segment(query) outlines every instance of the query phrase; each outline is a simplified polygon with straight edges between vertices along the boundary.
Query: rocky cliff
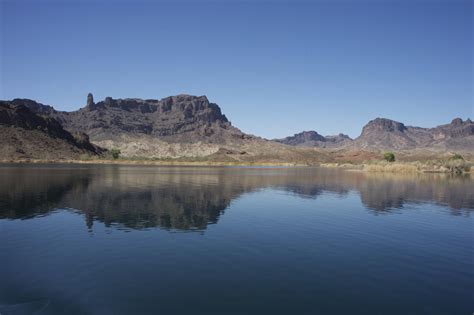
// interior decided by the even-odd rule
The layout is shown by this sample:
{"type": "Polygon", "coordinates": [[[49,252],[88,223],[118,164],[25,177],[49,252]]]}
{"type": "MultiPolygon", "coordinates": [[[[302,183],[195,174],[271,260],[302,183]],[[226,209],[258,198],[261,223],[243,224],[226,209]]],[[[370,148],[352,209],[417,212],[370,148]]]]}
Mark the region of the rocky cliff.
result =
{"type": "Polygon", "coordinates": [[[201,140],[216,142],[225,142],[227,137],[242,138],[247,137],[241,131],[233,127],[226,117],[222,113],[218,105],[209,102],[206,96],[176,95],[159,100],[151,99],[114,99],[108,96],[105,100],[95,103],[92,94],[88,94],[86,106],[76,111],[70,112],[56,111],[51,107],[28,100],[13,100],[13,103],[22,104],[39,114],[49,115],[60,121],[65,128],[72,131],[83,131],[90,135],[92,141],[99,141],[116,137],[124,134],[139,134],[149,135],[173,142],[193,142],[201,140]]]}
{"type": "Polygon", "coordinates": [[[72,132],[81,131],[87,133],[94,144],[108,149],[115,148],[120,149],[123,157],[170,158],[200,158],[205,157],[222,161],[285,160],[294,160],[300,158],[301,154],[284,145],[246,134],[234,127],[222,112],[217,104],[209,102],[206,96],[177,95],[164,98],[160,100],[150,99],[114,99],[108,96],[104,101],[95,102],[93,96],[89,93],[85,107],[73,112],[56,111],[53,107],[29,100],[21,99],[14,99],[11,103],[27,107],[33,112],[53,118],[62,124],[65,129],[72,132]]]}
{"type": "Polygon", "coordinates": [[[81,132],[71,133],[65,130],[57,120],[51,117],[45,117],[37,114],[30,110],[27,106],[6,102],[0,101],[0,131],[2,135],[0,138],[0,157],[4,159],[31,158],[45,158],[49,159],[76,158],[83,154],[92,155],[98,155],[104,151],[90,143],[87,135],[81,132]]]}

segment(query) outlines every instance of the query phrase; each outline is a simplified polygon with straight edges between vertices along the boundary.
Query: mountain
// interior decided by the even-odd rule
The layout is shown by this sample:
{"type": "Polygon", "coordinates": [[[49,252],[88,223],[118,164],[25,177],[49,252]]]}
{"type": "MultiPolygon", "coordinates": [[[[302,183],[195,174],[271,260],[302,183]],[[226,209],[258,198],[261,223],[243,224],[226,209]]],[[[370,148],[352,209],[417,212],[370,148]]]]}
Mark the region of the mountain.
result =
{"type": "Polygon", "coordinates": [[[108,149],[117,148],[121,150],[124,156],[169,157],[194,157],[205,156],[218,152],[222,145],[227,145],[234,147],[245,139],[249,140],[257,138],[243,133],[237,128],[233,127],[217,105],[209,102],[205,96],[178,95],[158,100],[150,99],[146,100],[138,99],[115,99],[108,97],[102,101],[95,103],[92,94],[88,94],[87,103],[84,107],[72,112],[58,111],[48,105],[44,105],[31,100],[23,99],[15,99],[11,103],[15,105],[23,105],[38,114],[54,118],[66,129],[72,132],[86,132],[94,144],[108,149]]]}
{"type": "Polygon", "coordinates": [[[435,154],[450,151],[474,153],[474,123],[470,120],[454,119],[451,123],[431,128],[412,127],[386,118],[376,118],[363,127],[361,135],[353,140],[348,135],[323,136],[315,131],[305,131],[283,139],[269,140],[247,134],[232,125],[217,104],[209,102],[206,96],[178,95],[159,99],[139,99],[135,98],[115,99],[108,97],[96,103],[92,94],[88,94],[84,107],[72,112],[61,111],[29,99],[17,99],[1,102],[4,109],[0,114],[3,128],[14,126],[7,130],[8,140],[3,139],[4,148],[0,155],[4,158],[19,157],[54,157],[71,158],[83,154],[100,154],[100,148],[120,149],[123,157],[204,159],[208,161],[231,162],[295,162],[312,164],[332,160],[336,157],[345,160],[366,159],[384,150],[413,152],[419,150],[435,154]],[[56,154],[57,146],[62,147],[56,154]]]}
{"type": "Polygon", "coordinates": [[[96,155],[100,154],[104,151],[90,143],[87,135],[81,132],[77,132],[73,134],[65,130],[57,120],[53,118],[40,116],[32,111],[26,106],[0,101],[0,131],[2,135],[0,138],[0,156],[5,159],[32,158],[52,159],[65,158],[70,159],[79,158],[82,154],[92,155],[96,155]]]}
{"type": "Polygon", "coordinates": [[[315,154],[314,151],[304,152],[295,148],[244,133],[232,125],[217,104],[209,102],[206,96],[179,95],[167,97],[160,100],[150,99],[114,99],[110,97],[96,103],[90,93],[84,107],[72,112],[58,111],[48,105],[44,105],[28,99],[14,99],[11,104],[25,106],[38,115],[44,115],[55,119],[69,132],[84,132],[88,134],[92,143],[98,146],[109,149],[115,148],[120,149],[123,157],[168,158],[204,158],[210,160],[235,162],[272,161],[278,162],[313,161],[320,158],[322,154],[315,154]]]}
{"type": "Polygon", "coordinates": [[[337,135],[331,136],[323,136],[315,131],[305,131],[282,139],[275,139],[274,141],[285,144],[295,146],[318,147],[337,147],[342,146],[351,142],[353,140],[348,136],[341,133],[337,135]]]}
{"type": "Polygon", "coordinates": [[[170,140],[174,142],[191,142],[205,139],[219,142],[225,140],[226,136],[240,138],[245,135],[230,123],[217,105],[209,102],[206,96],[176,95],[159,100],[125,99],[115,99],[108,97],[103,101],[95,103],[92,94],[88,94],[87,105],[79,110],[71,112],[57,111],[50,106],[23,99],[14,99],[12,103],[26,106],[36,113],[53,117],[69,130],[76,131],[81,130],[89,134],[92,139],[97,140],[108,139],[125,133],[134,134],[145,134],[159,137],[164,140],[170,140]]]}
{"type": "Polygon", "coordinates": [[[426,128],[407,126],[400,122],[384,118],[377,118],[368,122],[363,128],[360,136],[353,140],[349,136],[342,134],[335,136],[328,136],[324,137],[315,131],[305,131],[283,139],[276,139],[273,141],[293,146],[319,147],[326,148],[348,150],[364,150],[369,151],[392,150],[396,151],[411,150],[446,151],[474,152],[474,123],[469,119],[464,121],[460,118],[454,119],[451,123],[431,128],[426,128]]]}
{"type": "Polygon", "coordinates": [[[442,125],[432,128],[426,128],[407,126],[399,122],[384,118],[376,118],[364,126],[361,135],[350,145],[360,149],[380,149],[403,150],[424,149],[442,151],[450,150],[467,151],[471,152],[474,151],[474,123],[468,118],[465,122],[460,118],[456,118],[449,124],[442,125]]]}

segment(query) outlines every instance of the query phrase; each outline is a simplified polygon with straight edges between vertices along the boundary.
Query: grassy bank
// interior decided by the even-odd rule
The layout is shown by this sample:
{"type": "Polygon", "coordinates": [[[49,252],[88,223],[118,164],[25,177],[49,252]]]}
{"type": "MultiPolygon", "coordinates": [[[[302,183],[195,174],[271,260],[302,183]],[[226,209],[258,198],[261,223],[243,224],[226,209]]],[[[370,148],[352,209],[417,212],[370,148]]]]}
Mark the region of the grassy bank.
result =
{"type": "Polygon", "coordinates": [[[371,161],[359,164],[343,163],[323,163],[319,165],[323,167],[359,170],[369,172],[403,173],[470,173],[472,163],[464,160],[451,160],[432,160],[426,161],[400,162],[371,161]]]}

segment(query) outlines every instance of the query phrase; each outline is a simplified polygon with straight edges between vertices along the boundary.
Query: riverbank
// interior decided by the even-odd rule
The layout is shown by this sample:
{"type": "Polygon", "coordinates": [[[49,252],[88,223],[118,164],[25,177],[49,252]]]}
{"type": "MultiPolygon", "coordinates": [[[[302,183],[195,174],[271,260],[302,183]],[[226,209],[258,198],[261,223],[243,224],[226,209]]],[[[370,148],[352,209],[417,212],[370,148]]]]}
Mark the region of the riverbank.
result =
{"type": "Polygon", "coordinates": [[[102,159],[80,160],[54,160],[32,159],[19,159],[17,160],[0,160],[0,164],[92,164],[115,165],[146,165],[169,166],[283,166],[281,167],[309,166],[306,164],[283,162],[279,163],[275,162],[229,162],[207,161],[187,161],[165,160],[136,160],[118,159],[114,160],[102,159]]]}
{"type": "Polygon", "coordinates": [[[457,173],[455,174],[471,173],[473,163],[462,160],[429,160],[431,161],[397,162],[392,162],[376,161],[358,164],[344,163],[322,163],[318,166],[330,168],[337,168],[363,171],[368,172],[404,173],[457,173]]]}
{"type": "Polygon", "coordinates": [[[374,172],[397,173],[455,173],[459,174],[466,173],[471,173],[471,167],[474,163],[462,160],[437,160],[423,161],[401,162],[370,161],[362,163],[352,163],[348,162],[342,163],[323,163],[315,164],[287,162],[244,161],[246,162],[226,161],[198,161],[180,160],[124,159],[92,159],[84,160],[62,159],[53,160],[49,159],[10,159],[8,160],[0,160],[1,164],[86,164],[91,165],[95,164],[106,165],[145,165],[168,166],[246,166],[255,167],[259,166],[266,167],[312,167],[316,166],[328,168],[335,168],[355,171],[374,172]]]}

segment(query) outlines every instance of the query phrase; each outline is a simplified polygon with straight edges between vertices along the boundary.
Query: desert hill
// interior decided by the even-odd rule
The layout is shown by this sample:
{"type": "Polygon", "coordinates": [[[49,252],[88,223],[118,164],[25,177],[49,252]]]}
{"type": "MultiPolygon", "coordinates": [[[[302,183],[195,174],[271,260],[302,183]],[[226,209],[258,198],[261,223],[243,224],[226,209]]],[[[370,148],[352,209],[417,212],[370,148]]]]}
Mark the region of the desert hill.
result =
{"type": "Polygon", "coordinates": [[[368,122],[363,128],[360,136],[353,140],[345,135],[332,136],[323,137],[315,131],[306,131],[287,138],[274,140],[275,141],[295,146],[323,147],[335,149],[379,151],[384,150],[402,151],[411,150],[424,150],[442,152],[449,151],[470,152],[474,152],[474,123],[469,119],[464,121],[460,118],[453,119],[451,123],[438,126],[431,128],[427,128],[408,126],[400,122],[384,118],[377,118],[368,122]]]}
{"type": "Polygon", "coordinates": [[[71,133],[63,128],[59,122],[53,118],[49,117],[44,117],[34,113],[27,106],[11,104],[2,101],[0,104],[0,154],[3,159],[20,158],[36,158],[55,159],[59,157],[71,159],[79,158],[83,154],[95,156],[103,153],[102,149],[90,143],[87,135],[81,132],[71,133]]]}

